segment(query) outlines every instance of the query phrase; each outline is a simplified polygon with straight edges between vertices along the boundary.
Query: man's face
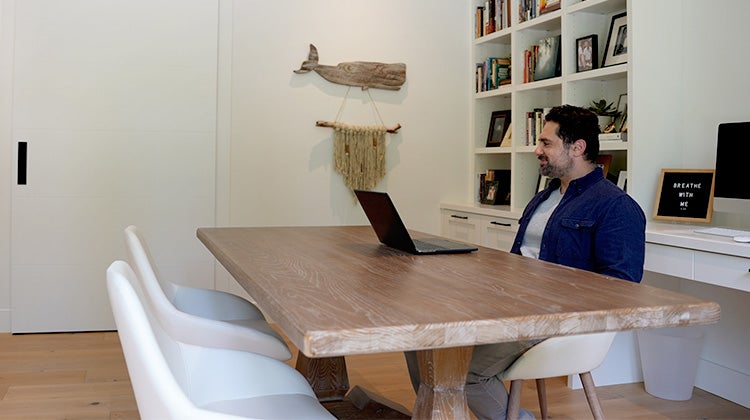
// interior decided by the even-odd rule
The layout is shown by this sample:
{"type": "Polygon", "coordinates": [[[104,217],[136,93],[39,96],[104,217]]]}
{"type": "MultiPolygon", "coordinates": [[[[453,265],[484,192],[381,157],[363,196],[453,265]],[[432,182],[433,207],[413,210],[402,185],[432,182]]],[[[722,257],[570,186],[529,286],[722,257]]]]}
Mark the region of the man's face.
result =
{"type": "Polygon", "coordinates": [[[552,178],[562,178],[571,171],[574,165],[573,159],[570,155],[570,144],[564,144],[563,140],[556,135],[559,124],[554,122],[546,122],[539,137],[535,152],[540,162],[539,174],[552,178]]]}

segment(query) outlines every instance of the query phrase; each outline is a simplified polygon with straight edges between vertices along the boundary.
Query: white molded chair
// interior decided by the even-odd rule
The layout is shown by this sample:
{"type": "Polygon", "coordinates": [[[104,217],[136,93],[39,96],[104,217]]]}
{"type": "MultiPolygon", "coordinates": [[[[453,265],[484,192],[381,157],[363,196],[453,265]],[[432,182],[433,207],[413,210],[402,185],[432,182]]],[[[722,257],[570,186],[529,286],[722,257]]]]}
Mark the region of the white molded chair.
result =
{"type": "Polygon", "coordinates": [[[507,418],[511,420],[519,419],[522,382],[526,379],[535,379],[542,418],[547,419],[546,389],[543,378],[565,376],[579,373],[590,408],[595,419],[603,419],[604,415],[595,391],[595,386],[590,372],[601,364],[606,356],[615,337],[615,332],[599,333],[548,338],[531,348],[515,361],[504,373],[501,379],[511,381],[507,418]]]}
{"type": "Polygon", "coordinates": [[[159,277],[147,246],[135,226],[130,226],[125,229],[126,243],[130,261],[139,281],[136,290],[149,308],[169,323],[176,339],[184,342],[198,345],[254,352],[283,361],[291,359],[292,354],[281,336],[268,323],[258,308],[248,301],[238,296],[217,290],[194,288],[167,282],[159,277]]]}
{"type": "Polygon", "coordinates": [[[290,366],[280,361],[254,353],[193,345],[182,342],[171,335],[169,326],[162,324],[160,319],[143,304],[135,290],[137,280],[130,266],[123,261],[116,261],[107,269],[107,284],[110,301],[141,418],[146,419],[180,419],[223,420],[244,418],[263,419],[331,419],[335,418],[321,405],[305,378],[290,366]]]}

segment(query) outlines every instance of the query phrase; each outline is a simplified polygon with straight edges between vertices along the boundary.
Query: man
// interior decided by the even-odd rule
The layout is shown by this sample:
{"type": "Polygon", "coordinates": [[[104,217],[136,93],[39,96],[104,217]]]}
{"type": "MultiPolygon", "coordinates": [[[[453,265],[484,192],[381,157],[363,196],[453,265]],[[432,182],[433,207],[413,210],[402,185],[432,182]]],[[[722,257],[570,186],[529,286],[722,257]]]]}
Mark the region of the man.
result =
{"type": "MultiPolygon", "coordinates": [[[[535,152],[540,164],[539,174],[553,178],[548,187],[531,199],[519,221],[519,229],[510,252],[635,282],[640,282],[642,276],[645,250],[645,217],[639,205],[627,194],[605,178],[602,170],[595,163],[599,150],[598,135],[600,131],[596,115],[583,108],[567,105],[554,107],[547,115],[535,152]]],[[[498,376],[523,353],[541,340],[529,340],[475,346],[465,388],[469,407],[479,420],[506,418],[508,392],[498,376]]],[[[415,354],[408,352],[406,356],[413,384],[418,388],[418,373],[415,354]]],[[[531,413],[522,409],[520,418],[534,418],[531,413]]]]}

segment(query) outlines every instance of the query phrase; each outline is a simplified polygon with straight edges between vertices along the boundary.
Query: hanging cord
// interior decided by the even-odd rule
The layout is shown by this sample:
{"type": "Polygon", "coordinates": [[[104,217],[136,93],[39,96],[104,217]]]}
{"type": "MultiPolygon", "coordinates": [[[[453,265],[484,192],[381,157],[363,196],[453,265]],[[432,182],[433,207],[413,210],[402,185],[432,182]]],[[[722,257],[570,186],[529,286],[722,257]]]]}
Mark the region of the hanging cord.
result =
{"type": "Polygon", "coordinates": [[[385,124],[373,99],[370,93],[370,92],[369,88],[366,92],[367,92],[368,96],[370,99],[371,104],[379,120],[382,127],[385,127],[385,124]]]}
{"type": "Polygon", "coordinates": [[[340,117],[342,113],[348,97],[351,87],[348,87],[345,95],[340,106],[335,118],[334,123],[338,123],[340,117]]]}
{"type": "MultiPolygon", "coordinates": [[[[322,121],[316,121],[316,126],[334,128],[340,127],[345,124],[338,122],[343,112],[351,87],[348,88],[337,113],[334,122],[322,121]]],[[[378,128],[382,127],[387,133],[395,133],[402,127],[398,122],[395,126],[390,128],[386,127],[381,115],[368,89],[366,90],[375,114],[380,123],[380,126],[372,128],[378,128]]]]}

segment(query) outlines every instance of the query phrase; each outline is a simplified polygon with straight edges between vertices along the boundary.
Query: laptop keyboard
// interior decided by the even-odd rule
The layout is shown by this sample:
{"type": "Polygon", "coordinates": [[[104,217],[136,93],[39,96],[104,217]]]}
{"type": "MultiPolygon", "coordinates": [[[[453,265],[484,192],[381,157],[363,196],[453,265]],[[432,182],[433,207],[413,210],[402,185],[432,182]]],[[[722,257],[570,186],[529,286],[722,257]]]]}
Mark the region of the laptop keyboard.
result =
{"type": "Polygon", "coordinates": [[[413,240],[416,249],[420,251],[434,251],[446,249],[445,247],[426,242],[419,240],[413,240]]]}

